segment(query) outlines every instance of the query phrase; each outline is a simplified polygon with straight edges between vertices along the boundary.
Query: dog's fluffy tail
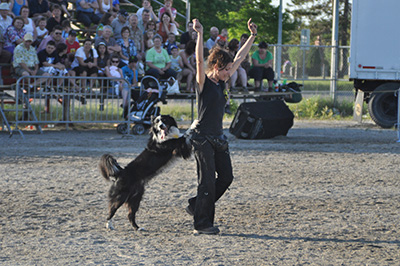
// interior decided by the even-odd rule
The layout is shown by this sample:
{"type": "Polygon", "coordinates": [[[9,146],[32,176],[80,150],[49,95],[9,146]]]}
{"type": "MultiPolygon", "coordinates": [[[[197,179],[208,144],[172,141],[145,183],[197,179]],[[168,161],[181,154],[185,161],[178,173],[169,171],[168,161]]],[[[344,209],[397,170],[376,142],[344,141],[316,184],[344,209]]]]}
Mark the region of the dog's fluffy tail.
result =
{"type": "Polygon", "coordinates": [[[110,181],[110,177],[117,177],[120,171],[124,169],[119,165],[117,161],[112,155],[108,154],[103,154],[100,160],[99,167],[99,168],[102,175],[106,180],[110,181]]]}

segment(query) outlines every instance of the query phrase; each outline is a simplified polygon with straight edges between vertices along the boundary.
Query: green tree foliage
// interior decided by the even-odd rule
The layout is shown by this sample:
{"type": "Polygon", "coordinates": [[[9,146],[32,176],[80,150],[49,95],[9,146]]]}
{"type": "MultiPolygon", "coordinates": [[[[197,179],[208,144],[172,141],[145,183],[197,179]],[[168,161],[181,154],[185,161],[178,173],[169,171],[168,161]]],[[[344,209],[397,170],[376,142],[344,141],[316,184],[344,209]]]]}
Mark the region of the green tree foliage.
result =
{"type": "MultiPolygon", "coordinates": [[[[292,4],[287,4],[290,8],[288,12],[296,19],[300,21],[299,30],[302,28],[307,28],[311,29],[311,40],[315,40],[317,36],[321,36],[324,43],[326,44],[330,44],[332,33],[332,26],[333,0],[292,0],[292,4]]],[[[341,41],[341,45],[348,45],[350,28],[350,7],[349,0],[339,0],[339,20],[340,26],[339,33],[339,37],[341,41]]],[[[293,39],[294,43],[299,43],[300,35],[297,31],[293,39]]]]}
{"type": "MultiPolygon", "coordinates": [[[[278,29],[279,7],[275,7],[271,5],[271,0],[207,0],[190,0],[191,9],[190,14],[191,19],[198,18],[201,22],[204,28],[205,40],[209,38],[209,30],[213,25],[220,29],[224,28],[228,29],[230,38],[239,38],[244,33],[248,33],[247,25],[247,21],[250,17],[259,27],[259,32],[257,40],[264,40],[270,43],[277,43],[278,29]]],[[[287,13],[283,13],[283,43],[287,43],[293,35],[291,31],[295,30],[298,23],[287,13]]],[[[176,0],[172,3],[178,12],[184,15],[186,14],[186,3],[182,0],[176,0]]],[[[176,19],[180,25],[179,29],[185,31],[186,19],[178,15],[176,19]]],[[[152,6],[156,13],[162,6],[153,1],[152,6]]],[[[139,6],[142,6],[141,0],[129,0],[139,6]]],[[[133,13],[136,10],[128,10],[133,13]]]]}
{"type": "Polygon", "coordinates": [[[224,28],[228,28],[226,23],[222,14],[226,14],[234,10],[239,10],[241,6],[246,0],[212,0],[214,1],[206,0],[194,0],[190,1],[191,7],[191,18],[195,18],[199,19],[202,24],[204,28],[205,40],[209,38],[209,30],[212,26],[216,26],[220,29],[224,28]]]}
{"type": "MultiPolygon", "coordinates": [[[[257,41],[263,40],[269,43],[273,43],[274,44],[278,42],[278,30],[279,8],[272,6],[270,0],[260,0],[258,1],[246,0],[242,5],[239,10],[221,14],[220,18],[226,23],[225,27],[229,29],[229,34],[230,38],[235,38],[239,39],[243,33],[248,33],[247,22],[250,17],[252,21],[258,25],[258,36],[257,41]]],[[[296,24],[287,13],[283,13],[282,22],[283,27],[282,42],[284,43],[290,40],[290,32],[296,28],[296,24]]]]}
{"type": "MultiPolygon", "coordinates": [[[[334,0],[292,0],[292,4],[288,4],[292,8],[290,12],[295,19],[299,19],[301,21],[300,28],[307,28],[311,29],[311,34],[310,36],[311,40],[315,40],[317,36],[321,36],[322,45],[331,44],[332,32],[333,4],[334,0]]],[[[339,0],[339,45],[346,46],[344,45],[349,45],[351,7],[349,1],[350,0],[339,0]]],[[[339,77],[344,77],[347,73],[348,68],[347,64],[348,50],[343,48],[340,52],[339,63],[340,61],[339,70],[339,77]]],[[[298,34],[292,39],[298,41],[300,35],[298,34]]],[[[312,58],[316,60],[319,58],[312,58]]]]}

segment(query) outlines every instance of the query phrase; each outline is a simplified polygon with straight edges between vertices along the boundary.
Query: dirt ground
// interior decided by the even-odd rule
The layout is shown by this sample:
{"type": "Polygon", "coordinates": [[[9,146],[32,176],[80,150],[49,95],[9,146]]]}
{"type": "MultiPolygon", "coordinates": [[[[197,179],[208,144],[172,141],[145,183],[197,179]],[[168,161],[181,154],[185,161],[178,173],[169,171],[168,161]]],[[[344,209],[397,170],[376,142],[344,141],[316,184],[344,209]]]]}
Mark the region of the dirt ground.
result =
{"type": "Polygon", "coordinates": [[[9,139],[7,132],[0,132],[0,265],[400,265],[400,183],[399,179],[400,149],[395,130],[382,130],[368,121],[360,125],[353,122],[321,121],[296,121],[288,136],[265,140],[238,140],[228,133],[235,178],[231,188],[216,205],[216,224],[222,232],[216,236],[194,236],[192,218],[184,210],[188,198],[196,194],[196,167],[194,157],[187,161],[179,160],[149,183],[136,222],[147,230],[138,233],[129,226],[126,208],[119,209],[114,222],[116,230],[108,232],[105,227],[107,211],[107,192],[110,185],[99,175],[98,162],[102,153],[112,153],[123,166],[141,152],[145,145],[148,136],[123,137],[114,130],[51,130],[41,135],[26,131],[24,141],[18,134],[9,139]]]}

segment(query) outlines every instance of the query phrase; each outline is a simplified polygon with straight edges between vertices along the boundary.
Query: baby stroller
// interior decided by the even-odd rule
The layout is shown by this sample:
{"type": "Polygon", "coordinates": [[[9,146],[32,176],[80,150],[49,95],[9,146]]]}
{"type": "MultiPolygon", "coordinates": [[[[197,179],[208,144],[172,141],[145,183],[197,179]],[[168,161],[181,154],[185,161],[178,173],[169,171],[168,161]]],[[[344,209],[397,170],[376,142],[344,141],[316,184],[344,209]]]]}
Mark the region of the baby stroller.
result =
{"type": "MultiPolygon", "coordinates": [[[[132,133],[136,135],[140,135],[144,134],[147,129],[151,127],[151,117],[160,115],[160,107],[156,105],[158,102],[167,103],[166,98],[167,93],[168,81],[163,81],[159,82],[155,77],[151,76],[144,76],[140,83],[140,88],[139,92],[131,89],[131,97],[133,101],[130,104],[130,108],[128,114],[128,118],[130,122],[134,123],[132,129],[132,133]]],[[[127,134],[129,131],[127,123],[122,123],[117,126],[117,132],[121,134],[127,134]]]]}

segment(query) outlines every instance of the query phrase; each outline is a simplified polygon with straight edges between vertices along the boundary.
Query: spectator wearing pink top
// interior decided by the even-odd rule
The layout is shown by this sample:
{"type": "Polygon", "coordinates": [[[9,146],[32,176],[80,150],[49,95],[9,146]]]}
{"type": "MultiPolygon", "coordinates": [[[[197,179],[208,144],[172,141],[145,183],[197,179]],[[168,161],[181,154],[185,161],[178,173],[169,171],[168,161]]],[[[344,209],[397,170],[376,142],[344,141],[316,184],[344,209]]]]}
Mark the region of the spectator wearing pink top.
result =
{"type": "Polygon", "coordinates": [[[159,10],[159,14],[158,15],[159,21],[162,21],[162,16],[165,12],[169,14],[171,18],[171,23],[174,23],[178,29],[180,24],[175,21],[177,13],[177,11],[176,9],[172,7],[173,1],[174,0],[164,0],[164,7],[163,7],[159,10]]]}

